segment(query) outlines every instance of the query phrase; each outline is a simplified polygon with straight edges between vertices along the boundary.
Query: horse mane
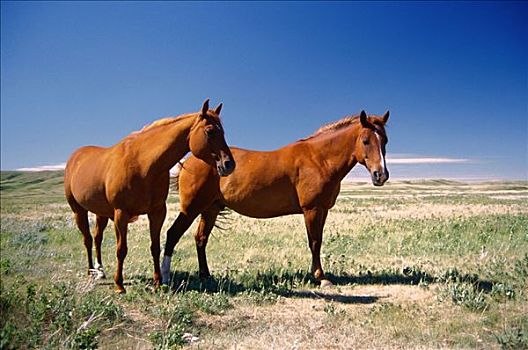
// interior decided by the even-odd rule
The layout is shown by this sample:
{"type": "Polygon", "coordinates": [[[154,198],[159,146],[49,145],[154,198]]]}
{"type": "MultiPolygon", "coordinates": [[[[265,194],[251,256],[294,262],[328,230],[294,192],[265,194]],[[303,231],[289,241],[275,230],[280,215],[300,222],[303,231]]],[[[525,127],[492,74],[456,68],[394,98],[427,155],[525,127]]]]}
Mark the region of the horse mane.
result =
{"type": "Polygon", "coordinates": [[[303,141],[314,138],[314,137],[334,131],[342,129],[348,126],[359,122],[359,115],[353,115],[351,116],[347,116],[337,121],[326,124],[322,126],[318,129],[312,134],[300,140],[303,141]]]}
{"type": "Polygon", "coordinates": [[[152,123],[146,125],[141,129],[137,131],[132,132],[129,136],[136,136],[138,135],[146,132],[157,127],[162,126],[176,122],[187,118],[190,116],[195,114],[196,113],[191,113],[189,114],[185,114],[174,117],[167,117],[153,121],[152,123]]]}
{"type": "Polygon", "coordinates": [[[161,126],[175,122],[179,117],[167,117],[155,121],[151,123],[146,125],[141,129],[140,130],[135,132],[136,133],[140,133],[145,132],[151,129],[156,127],[161,126]]]}

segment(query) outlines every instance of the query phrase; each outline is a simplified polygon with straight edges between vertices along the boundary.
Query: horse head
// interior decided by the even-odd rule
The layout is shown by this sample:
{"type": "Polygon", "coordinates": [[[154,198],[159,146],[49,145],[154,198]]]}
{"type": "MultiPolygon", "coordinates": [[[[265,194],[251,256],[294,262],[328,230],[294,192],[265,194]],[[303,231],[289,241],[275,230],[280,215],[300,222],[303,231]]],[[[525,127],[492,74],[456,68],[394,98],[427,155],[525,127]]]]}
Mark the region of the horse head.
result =
{"type": "Polygon", "coordinates": [[[235,168],[235,162],[229,148],[226,143],[224,136],[224,132],[219,115],[222,108],[222,104],[218,105],[215,110],[209,110],[209,98],[204,103],[193,125],[189,134],[189,145],[192,154],[210,165],[215,166],[220,176],[226,176],[232,173],[235,168]]]}
{"type": "Polygon", "coordinates": [[[371,175],[373,185],[377,186],[381,186],[389,179],[389,173],[385,163],[386,146],[388,139],[385,130],[385,125],[389,117],[389,110],[382,116],[367,116],[364,110],[360,115],[361,129],[356,141],[355,156],[359,163],[365,166],[371,175]]]}

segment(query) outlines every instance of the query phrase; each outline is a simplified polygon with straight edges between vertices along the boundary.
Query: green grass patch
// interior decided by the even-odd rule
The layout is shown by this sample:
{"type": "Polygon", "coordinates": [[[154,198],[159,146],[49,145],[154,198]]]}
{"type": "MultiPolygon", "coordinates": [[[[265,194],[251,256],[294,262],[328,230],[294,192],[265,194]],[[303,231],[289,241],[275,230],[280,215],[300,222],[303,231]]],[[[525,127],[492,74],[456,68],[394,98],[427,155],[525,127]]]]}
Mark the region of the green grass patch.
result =
{"type": "Polygon", "coordinates": [[[97,347],[97,337],[104,330],[111,328],[124,320],[124,313],[121,307],[110,297],[101,291],[93,291],[83,294],[78,293],[72,285],[61,283],[48,287],[38,286],[18,276],[10,283],[1,283],[0,305],[3,316],[1,320],[1,349],[34,348],[57,348],[62,347],[76,349],[88,349],[97,347]]]}
{"type": "MultiPolygon", "coordinates": [[[[302,216],[292,216],[268,220],[254,220],[232,213],[224,218],[223,230],[215,230],[207,249],[212,279],[200,281],[193,237],[186,233],[176,248],[172,264],[172,286],[155,291],[152,284],[152,265],[148,227],[142,220],[129,226],[129,250],[124,270],[127,295],[114,295],[112,278],[91,283],[86,275],[85,248],[62,192],[62,172],[37,173],[1,172],[0,261],[0,348],[84,349],[103,348],[147,348],[166,349],[186,346],[192,337],[199,338],[198,348],[250,347],[251,343],[282,348],[331,348],[337,346],[333,339],[350,339],[352,347],[360,347],[368,341],[378,348],[528,348],[526,315],[528,274],[528,205],[523,197],[528,191],[527,182],[510,182],[474,184],[446,181],[428,181],[392,182],[382,188],[374,188],[367,184],[345,184],[339,200],[329,214],[323,237],[322,261],[326,274],[338,287],[329,291],[320,290],[310,273],[311,258],[302,216]],[[325,338],[313,337],[312,329],[324,332],[325,338]],[[413,295],[391,296],[392,290],[413,295]],[[429,299],[412,298],[421,292],[429,299]],[[424,213],[422,207],[431,208],[431,213],[424,213]],[[436,203],[443,209],[435,212],[436,203]]],[[[114,229],[109,224],[103,244],[103,259],[108,277],[112,275],[116,265],[114,229]]],[[[177,203],[179,198],[171,191],[168,202],[177,203]]],[[[178,212],[171,212],[168,216],[174,219],[178,212]]],[[[172,224],[168,218],[164,228],[172,224]]]]}

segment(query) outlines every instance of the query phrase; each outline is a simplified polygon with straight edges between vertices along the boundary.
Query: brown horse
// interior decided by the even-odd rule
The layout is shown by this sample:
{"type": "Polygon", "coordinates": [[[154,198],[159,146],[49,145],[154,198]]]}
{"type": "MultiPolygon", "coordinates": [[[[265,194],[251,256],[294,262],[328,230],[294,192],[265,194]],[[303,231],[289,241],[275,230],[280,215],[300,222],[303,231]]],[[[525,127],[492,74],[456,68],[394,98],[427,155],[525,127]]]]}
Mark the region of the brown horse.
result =
{"type": "Polygon", "coordinates": [[[68,202],[74,213],[77,226],[83,235],[88,259],[89,273],[94,271],[92,256],[92,238],[89,227],[88,212],[96,214],[95,241],[96,245],[97,263],[95,271],[100,277],[104,277],[101,258],[101,244],[103,232],[110,218],[114,221],[117,243],[117,268],[114,277],[116,292],[124,293],[122,269],[124,260],[127,254],[127,225],[141,214],[148,214],[151,240],[150,248],[154,264],[154,281],[157,286],[160,282],[160,231],[166,215],[166,202],[169,186],[169,170],[189,151],[206,164],[216,167],[216,172],[221,176],[226,176],[233,172],[235,165],[231,152],[224,139],[224,133],[219,116],[222,104],[214,110],[209,110],[209,100],[206,99],[200,112],[159,120],[128,136],[115,145],[107,148],[90,146],[80,148],[73,153],[66,166],[64,178],[65,194],[68,202]]]}
{"type": "Polygon", "coordinates": [[[304,214],[309,246],[312,254],[312,274],[323,286],[332,284],[325,276],[320,261],[320,252],[323,229],[328,211],[335,203],[340,190],[340,183],[349,171],[359,162],[369,170],[374,186],[382,186],[389,176],[385,163],[385,147],[388,140],[384,128],[389,116],[388,110],[383,116],[368,116],[362,111],[359,117],[347,117],[334,123],[322,127],[311,136],[270,152],[253,151],[236,148],[230,148],[237,163],[237,170],[228,178],[220,178],[214,169],[195,157],[189,157],[178,176],[181,212],[167,234],[167,238],[162,266],[162,282],[168,283],[170,276],[170,268],[171,258],[175,245],[197,216],[201,213],[201,219],[195,237],[198,256],[200,277],[210,276],[205,251],[209,236],[218,214],[226,206],[243,215],[256,218],[269,218],[291,214],[304,214]]]}

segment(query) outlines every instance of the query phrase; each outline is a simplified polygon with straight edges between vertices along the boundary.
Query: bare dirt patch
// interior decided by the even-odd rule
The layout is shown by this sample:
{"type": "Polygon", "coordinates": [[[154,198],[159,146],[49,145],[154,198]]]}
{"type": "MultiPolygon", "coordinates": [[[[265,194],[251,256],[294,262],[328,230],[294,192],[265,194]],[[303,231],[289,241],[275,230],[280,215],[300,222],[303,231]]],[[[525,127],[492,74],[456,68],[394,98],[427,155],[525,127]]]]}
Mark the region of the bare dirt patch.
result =
{"type": "Polygon", "coordinates": [[[203,315],[199,320],[215,337],[204,334],[196,345],[202,349],[224,348],[279,349],[313,349],[320,348],[339,349],[386,348],[401,348],[395,344],[387,343],[387,338],[380,342],[372,328],[378,327],[376,319],[377,315],[386,311],[393,313],[392,309],[396,310],[396,317],[400,317],[406,309],[416,309],[418,305],[429,308],[436,303],[435,295],[431,290],[416,286],[394,285],[369,285],[359,286],[336,287],[320,290],[297,290],[292,297],[280,298],[275,304],[256,307],[242,298],[233,302],[234,308],[223,315],[203,315]]]}

